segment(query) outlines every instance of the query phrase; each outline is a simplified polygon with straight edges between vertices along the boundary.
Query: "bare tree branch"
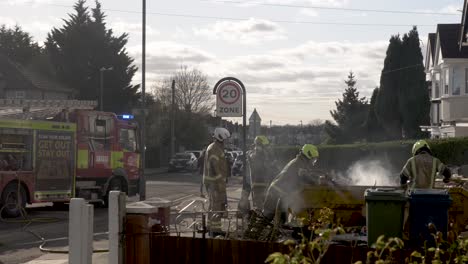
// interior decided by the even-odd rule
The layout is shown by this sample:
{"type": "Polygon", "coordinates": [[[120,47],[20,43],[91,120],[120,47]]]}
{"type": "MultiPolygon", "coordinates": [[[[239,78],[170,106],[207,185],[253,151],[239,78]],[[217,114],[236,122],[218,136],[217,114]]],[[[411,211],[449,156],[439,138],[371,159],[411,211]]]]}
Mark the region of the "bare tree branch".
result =
{"type": "Polygon", "coordinates": [[[210,86],[208,84],[206,74],[195,68],[189,68],[184,65],[170,77],[164,80],[161,85],[156,86],[156,95],[158,99],[164,107],[171,107],[171,88],[172,80],[175,80],[175,104],[178,109],[193,113],[207,114],[214,108],[214,102],[210,86]]]}

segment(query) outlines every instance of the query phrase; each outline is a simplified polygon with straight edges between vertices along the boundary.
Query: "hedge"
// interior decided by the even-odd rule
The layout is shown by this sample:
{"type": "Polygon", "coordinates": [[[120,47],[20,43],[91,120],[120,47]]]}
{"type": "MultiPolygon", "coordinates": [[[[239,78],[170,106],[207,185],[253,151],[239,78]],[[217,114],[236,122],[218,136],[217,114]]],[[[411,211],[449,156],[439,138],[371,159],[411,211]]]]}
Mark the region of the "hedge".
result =
{"type": "MultiPolygon", "coordinates": [[[[395,171],[399,171],[403,166],[407,159],[411,157],[411,150],[415,140],[407,140],[403,141],[393,141],[377,143],[365,143],[341,145],[318,145],[320,156],[317,166],[322,169],[340,171],[345,171],[354,163],[361,160],[380,160],[385,162],[389,162],[389,167],[393,167],[395,171]]],[[[428,140],[434,155],[447,165],[459,166],[464,164],[468,164],[468,138],[450,138],[452,139],[428,140]]],[[[299,151],[300,146],[275,146],[273,150],[279,163],[282,166],[295,157],[299,151]]]]}

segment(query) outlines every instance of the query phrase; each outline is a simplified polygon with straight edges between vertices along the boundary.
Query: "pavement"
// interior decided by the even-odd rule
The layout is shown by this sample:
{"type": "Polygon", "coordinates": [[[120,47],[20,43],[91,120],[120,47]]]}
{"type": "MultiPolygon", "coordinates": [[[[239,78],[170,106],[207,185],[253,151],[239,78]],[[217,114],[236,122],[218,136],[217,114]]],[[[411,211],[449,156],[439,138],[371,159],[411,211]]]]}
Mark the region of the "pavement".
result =
{"type": "MultiPolygon", "coordinates": [[[[68,254],[64,253],[46,253],[38,258],[24,263],[29,264],[68,264],[68,254]]],[[[236,187],[228,188],[228,200],[231,207],[236,207],[241,194],[241,188],[239,188],[241,182],[241,178],[233,177],[232,181],[236,182],[236,187]]],[[[92,257],[92,264],[108,264],[108,253],[94,253],[92,257]]],[[[108,249],[108,239],[99,239],[95,238],[93,246],[94,250],[108,249]]],[[[155,168],[145,169],[145,175],[155,175],[160,174],[167,173],[167,168],[155,168]]],[[[53,248],[49,248],[58,251],[68,251],[68,247],[55,247],[53,248]]],[[[175,206],[173,210],[180,210],[180,205],[184,205],[184,201],[178,201],[180,202],[179,206],[175,206]]]]}
{"type": "MultiPolygon", "coordinates": [[[[26,264],[68,264],[68,254],[56,253],[48,253],[36,259],[26,262],[26,264]]],[[[94,253],[92,259],[92,264],[101,264],[108,263],[108,253],[94,253]]],[[[94,250],[101,249],[108,249],[108,242],[107,238],[102,240],[94,241],[94,250]]],[[[59,248],[52,248],[55,250],[59,250],[68,251],[68,247],[63,247],[59,248]]]]}

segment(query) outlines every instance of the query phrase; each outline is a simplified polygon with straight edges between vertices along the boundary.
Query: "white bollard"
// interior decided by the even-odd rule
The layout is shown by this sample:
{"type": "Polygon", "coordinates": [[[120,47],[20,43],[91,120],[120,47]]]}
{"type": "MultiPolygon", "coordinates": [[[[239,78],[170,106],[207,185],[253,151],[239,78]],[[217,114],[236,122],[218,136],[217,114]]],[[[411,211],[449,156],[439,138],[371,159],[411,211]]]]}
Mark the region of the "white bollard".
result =
{"type": "Polygon", "coordinates": [[[70,203],[69,216],[69,264],[92,264],[93,239],[93,219],[94,215],[93,210],[93,205],[87,204],[85,200],[81,198],[72,198],[70,203]]]}
{"type": "Polygon", "coordinates": [[[109,242],[109,253],[108,258],[109,264],[123,264],[123,240],[121,239],[122,235],[121,234],[123,230],[124,220],[126,212],[125,211],[126,197],[125,193],[121,193],[120,191],[111,191],[109,194],[109,205],[108,216],[109,236],[108,234],[109,242]]]}

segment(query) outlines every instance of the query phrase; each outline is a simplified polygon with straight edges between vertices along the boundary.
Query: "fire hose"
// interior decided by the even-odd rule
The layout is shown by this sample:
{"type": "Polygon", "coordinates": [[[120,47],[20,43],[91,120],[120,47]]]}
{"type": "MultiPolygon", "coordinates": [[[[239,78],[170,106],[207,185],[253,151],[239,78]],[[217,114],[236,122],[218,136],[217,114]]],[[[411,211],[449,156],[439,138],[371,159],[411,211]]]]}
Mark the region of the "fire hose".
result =
{"type": "MultiPolygon", "coordinates": [[[[29,218],[25,208],[21,205],[21,201],[17,198],[15,203],[8,203],[3,205],[0,209],[0,221],[6,223],[23,223],[26,225],[22,226],[21,231],[29,233],[40,240],[41,240],[41,244],[39,246],[40,251],[47,253],[63,254],[67,254],[70,252],[67,250],[59,250],[47,248],[45,247],[47,240],[43,237],[28,228],[32,223],[53,223],[58,222],[62,219],[55,217],[51,217],[29,218]],[[3,216],[3,211],[10,206],[13,206],[20,211],[20,217],[23,219],[5,219],[3,216]]],[[[97,249],[92,251],[94,253],[104,253],[110,251],[107,249],[97,249]]],[[[21,194],[20,193],[21,185],[21,181],[17,178],[17,195],[21,194]]]]}

